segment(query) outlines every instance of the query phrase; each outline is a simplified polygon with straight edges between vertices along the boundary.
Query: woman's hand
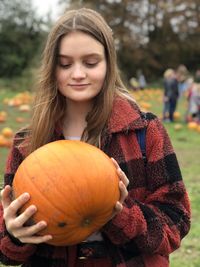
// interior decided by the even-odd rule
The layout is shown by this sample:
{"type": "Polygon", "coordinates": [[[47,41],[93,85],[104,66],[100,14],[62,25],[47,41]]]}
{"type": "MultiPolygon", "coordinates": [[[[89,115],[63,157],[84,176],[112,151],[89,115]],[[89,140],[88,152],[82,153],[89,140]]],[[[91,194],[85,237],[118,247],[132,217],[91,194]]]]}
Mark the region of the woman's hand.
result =
{"type": "Polygon", "coordinates": [[[123,203],[128,195],[127,187],[129,183],[129,181],[127,177],[123,171],[122,171],[117,162],[115,159],[111,158],[117,170],[117,172],[119,176],[120,182],[119,180],[120,197],[119,201],[116,203],[114,212],[112,216],[112,218],[120,212],[122,211],[123,207],[123,203]]]}
{"type": "Polygon", "coordinates": [[[12,190],[10,186],[8,184],[1,192],[2,205],[3,207],[4,213],[4,217],[6,228],[10,235],[19,240],[20,242],[24,243],[28,243],[37,244],[45,242],[53,238],[52,237],[51,235],[47,235],[41,236],[37,235],[38,232],[44,229],[47,225],[45,221],[41,221],[31,226],[24,226],[24,225],[31,217],[37,210],[36,206],[32,205],[30,206],[23,212],[18,216],[17,214],[20,208],[30,199],[30,195],[28,193],[24,193],[21,195],[16,199],[12,201],[11,198],[11,194],[12,190]]]}

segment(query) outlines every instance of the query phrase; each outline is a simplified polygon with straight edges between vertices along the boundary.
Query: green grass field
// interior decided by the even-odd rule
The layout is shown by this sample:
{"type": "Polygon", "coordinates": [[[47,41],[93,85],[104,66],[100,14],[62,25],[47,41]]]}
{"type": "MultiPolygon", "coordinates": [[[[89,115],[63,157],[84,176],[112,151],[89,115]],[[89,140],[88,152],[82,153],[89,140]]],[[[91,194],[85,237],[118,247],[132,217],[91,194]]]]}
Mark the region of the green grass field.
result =
{"type": "MultiPolygon", "coordinates": [[[[180,164],[184,180],[189,193],[190,201],[191,199],[192,215],[192,226],[189,234],[182,242],[182,246],[175,252],[171,255],[170,266],[173,267],[200,267],[200,244],[199,240],[200,232],[200,209],[199,205],[200,201],[200,166],[199,168],[200,151],[199,147],[200,141],[200,132],[189,130],[183,119],[186,108],[186,102],[183,98],[178,105],[178,111],[180,112],[181,116],[177,122],[182,125],[182,128],[178,131],[174,129],[174,124],[164,124],[170,136],[180,164]]],[[[6,90],[0,90],[0,112],[3,111],[7,113],[7,120],[4,122],[0,122],[0,131],[5,127],[11,127],[15,132],[27,123],[31,112],[23,112],[19,110],[19,106],[14,107],[9,105],[7,99],[13,99],[17,93],[6,90]],[[16,121],[17,117],[23,118],[25,121],[20,123],[16,121]]],[[[162,110],[162,92],[159,90],[146,90],[135,94],[136,99],[140,104],[156,114],[160,117],[162,110]]],[[[6,158],[8,153],[8,149],[0,147],[0,182],[2,183],[6,158]]]]}

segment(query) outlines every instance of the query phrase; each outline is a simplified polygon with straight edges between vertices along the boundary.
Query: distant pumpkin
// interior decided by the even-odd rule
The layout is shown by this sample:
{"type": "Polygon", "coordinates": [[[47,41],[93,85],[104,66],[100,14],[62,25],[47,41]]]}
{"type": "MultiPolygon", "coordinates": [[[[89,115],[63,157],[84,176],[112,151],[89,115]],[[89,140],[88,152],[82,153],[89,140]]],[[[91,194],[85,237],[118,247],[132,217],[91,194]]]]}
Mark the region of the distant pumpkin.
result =
{"type": "Polygon", "coordinates": [[[4,137],[1,133],[0,136],[0,147],[4,147],[9,148],[11,147],[12,141],[6,138],[5,139],[5,135],[4,137]]]}
{"type": "Polygon", "coordinates": [[[188,123],[187,126],[190,130],[195,130],[198,126],[199,125],[195,122],[192,122],[192,121],[188,123]]]}
{"type": "Polygon", "coordinates": [[[23,123],[25,120],[25,118],[21,117],[16,117],[16,122],[21,123],[23,123]]]}
{"type": "Polygon", "coordinates": [[[200,134],[200,125],[198,125],[196,129],[198,133],[199,132],[200,134]]]}
{"type": "Polygon", "coordinates": [[[7,119],[7,112],[3,111],[0,111],[0,122],[5,122],[7,119]]]}
{"type": "Polygon", "coordinates": [[[180,112],[176,111],[174,113],[174,118],[175,120],[179,120],[181,117],[181,116],[180,112]]]}
{"type": "Polygon", "coordinates": [[[183,125],[179,123],[176,123],[174,126],[174,130],[177,131],[181,130],[183,127],[183,125]]]}
{"type": "Polygon", "coordinates": [[[13,137],[13,130],[12,129],[8,127],[4,127],[1,132],[4,137],[9,138],[13,137]]]}
{"type": "Polygon", "coordinates": [[[48,224],[47,228],[39,233],[42,235],[47,234],[51,234],[54,238],[47,243],[58,246],[77,244],[84,240],[94,232],[98,231],[111,217],[116,203],[119,199],[119,181],[115,166],[109,157],[99,149],[93,146],[80,141],[76,141],[61,140],[47,144],[30,154],[20,165],[15,175],[13,185],[13,193],[16,198],[24,192],[29,192],[31,197],[27,204],[23,207],[23,210],[32,204],[37,205],[37,211],[32,220],[34,223],[44,219],[48,224]]]}
{"type": "Polygon", "coordinates": [[[30,105],[26,104],[21,105],[19,106],[19,110],[23,112],[29,112],[31,109],[30,105]]]}

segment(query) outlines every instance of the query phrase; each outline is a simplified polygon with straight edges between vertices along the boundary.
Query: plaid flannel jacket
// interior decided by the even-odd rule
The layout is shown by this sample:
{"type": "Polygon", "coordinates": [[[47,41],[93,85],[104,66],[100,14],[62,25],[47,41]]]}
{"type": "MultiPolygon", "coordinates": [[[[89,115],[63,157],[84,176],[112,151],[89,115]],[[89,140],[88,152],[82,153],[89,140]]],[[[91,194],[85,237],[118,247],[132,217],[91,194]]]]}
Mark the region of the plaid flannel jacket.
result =
{"type": "MultiPolygon", "coordinates": [[[[190,226],[190,208],[188,196],[184,185],[178,163],[170,141],[165,129],[156,116],[148,112],[145,120],[141,117],[141,112],[136,104],[131,103],[117,96],[114,102],[111,116],[108,123],[107,128],[102,134],[101,143],[101,149],[111,157],[115,158],[119,164],[121,168],[126,174],[130,181],[128,188],[129,194],[124,204],[123,210],[103,227],[101,230],[107,245],[108,250],[113,262],[113,266],[120,267],[165,267],[169,266],[169,254],[175,250],[180,246],[181,239],[188,233],[190,226]],[[136,129],[147,127],[146,134],[146,145],[147,163],[145,167],[136,135],[136,129]]],[[[28,244],[21,244],[12,239],[6,230],[3,218],[3,212],[1,206],[0,221],[0,260],[3,264],[12,265],[22,264],[23,267],[72,267],[76,259],[76,246],[68,247],[56,247],[45,244],[36,245],[28,244]]],[[[5,176],[5,184],[12,184],[14,175],[19,165],[24,158],[23,151],[20,151],[16,146],[17,141],[15,141],[8,157],[5,176]]],[[[53,140],[63,139],[62,132],[57,130],[53,140]]],[[[24,136],[22,132],[16,135],[24,136]]]]}

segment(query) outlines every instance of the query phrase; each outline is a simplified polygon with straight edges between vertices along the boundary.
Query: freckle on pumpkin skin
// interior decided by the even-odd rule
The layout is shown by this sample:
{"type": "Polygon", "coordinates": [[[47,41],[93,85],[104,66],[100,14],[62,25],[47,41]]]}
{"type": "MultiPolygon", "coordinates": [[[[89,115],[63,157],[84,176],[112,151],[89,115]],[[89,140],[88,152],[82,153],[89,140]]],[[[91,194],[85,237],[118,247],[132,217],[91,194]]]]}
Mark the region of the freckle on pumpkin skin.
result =
{"type": "Polygon", "coordinates": [[[66,226],[68,224],[65,222],[59,222],[58,224],[58,228],[59,226],[61,228],[66,226]]]}

